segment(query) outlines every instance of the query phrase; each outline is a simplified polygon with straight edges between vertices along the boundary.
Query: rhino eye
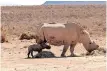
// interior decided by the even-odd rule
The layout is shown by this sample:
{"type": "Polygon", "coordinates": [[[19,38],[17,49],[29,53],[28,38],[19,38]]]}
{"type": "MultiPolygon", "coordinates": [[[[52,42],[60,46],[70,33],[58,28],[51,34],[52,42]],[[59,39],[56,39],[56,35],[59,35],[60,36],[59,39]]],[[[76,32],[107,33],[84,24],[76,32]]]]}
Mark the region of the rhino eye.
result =
{"type": "Polygon", "coordinates": [[[92,42],[88,43],[91,44],[91,43],[92,42]]]}

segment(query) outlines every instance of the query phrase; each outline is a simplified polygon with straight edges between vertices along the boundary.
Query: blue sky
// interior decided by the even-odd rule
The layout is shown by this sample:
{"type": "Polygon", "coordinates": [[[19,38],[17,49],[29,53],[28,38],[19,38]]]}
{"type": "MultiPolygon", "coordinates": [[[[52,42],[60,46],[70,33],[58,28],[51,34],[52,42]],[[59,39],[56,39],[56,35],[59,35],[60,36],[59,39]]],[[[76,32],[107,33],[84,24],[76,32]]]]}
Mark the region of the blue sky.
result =
{"type": "Polygon", "coordinates": [[[47,1],[43,4],[46,5],[57,5],[70,4],[74,4],[78,5],[85,4],[106,4],[106,2],[104,1],[47,1]]]}
{"type": "Polygon", "coordinates": [[[41,4],[46,5],[57,5],[61,4],[59,5],[64,4],[105,4],[107,2],[101,1],[62,1],[64,0],[60,1],[62,0],[56,1],[51,1],[53,0],[48,1],[42,0],[0,0],[0,4],[1,6],[8,5],[6,6],[15,5],[43,5],[41,4]]]}

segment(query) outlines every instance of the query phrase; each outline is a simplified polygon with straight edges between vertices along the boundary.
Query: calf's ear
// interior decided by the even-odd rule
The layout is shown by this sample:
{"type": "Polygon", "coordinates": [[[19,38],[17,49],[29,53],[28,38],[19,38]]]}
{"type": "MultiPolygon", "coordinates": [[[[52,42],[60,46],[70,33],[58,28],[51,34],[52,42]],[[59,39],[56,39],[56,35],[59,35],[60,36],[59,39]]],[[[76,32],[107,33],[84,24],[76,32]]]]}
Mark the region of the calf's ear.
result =
{"type": "Polygon", "coordinates": [[[47,42],[45,38],[44,40],[45,44],[47,42]]]}

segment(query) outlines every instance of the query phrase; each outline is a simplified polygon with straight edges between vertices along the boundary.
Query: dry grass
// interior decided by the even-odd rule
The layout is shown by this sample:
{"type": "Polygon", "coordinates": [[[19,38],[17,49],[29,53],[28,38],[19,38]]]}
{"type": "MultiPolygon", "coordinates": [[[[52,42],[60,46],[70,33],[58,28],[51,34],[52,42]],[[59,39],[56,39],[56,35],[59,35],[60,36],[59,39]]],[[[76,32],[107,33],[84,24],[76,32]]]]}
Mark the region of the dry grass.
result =
{"type": "Polygon", "coordinates": [[[25,39],[30,40],[31,39],[35,39],[35,35],[29,34],[31,35],[25,34],[27,33],[22,33],[19,39],[21,40],[25,39]]]}
{"type": "Polygon", "coordinates": [[[8,6],[3,7],[2,5],[1,10],[1,21],[3,28],[5,31],[9,36],[13,35],[20,36],[20,34],[27,32],[29,32],[35,34],[36,34],[36,31],[42,23],[47,22],[63,22],[61,23],[68,22],[74,22],[78,23],[86,29],[91,33],[94,35],[98,35],[105,36],[105,31],[104,31],[106,23],[106,6],[104,5],[84,5],[80,6],[66,5],[61,5],[57,6],[51,5],[49,6],[12,6],[8,7],[8,6]]]}

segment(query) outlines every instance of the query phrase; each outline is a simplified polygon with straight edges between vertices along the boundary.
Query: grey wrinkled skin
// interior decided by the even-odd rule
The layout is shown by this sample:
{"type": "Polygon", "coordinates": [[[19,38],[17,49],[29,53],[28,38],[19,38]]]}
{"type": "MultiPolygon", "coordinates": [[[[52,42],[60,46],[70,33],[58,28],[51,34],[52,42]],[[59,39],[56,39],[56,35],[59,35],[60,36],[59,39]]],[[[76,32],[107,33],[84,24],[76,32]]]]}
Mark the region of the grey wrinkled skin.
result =
{"type": "Polygon", "coordinates": [[[33,59],[34,58],[33,53],[33,51],[37,51],[38,53],[42,52],[42,49],[51,49],[51,47],[45,43],[40,43],[42,44],[34,44],[29,46],[28,49],[28,55],[27,53],[28,57],[29,58],[30,53],[33,59]]]}

